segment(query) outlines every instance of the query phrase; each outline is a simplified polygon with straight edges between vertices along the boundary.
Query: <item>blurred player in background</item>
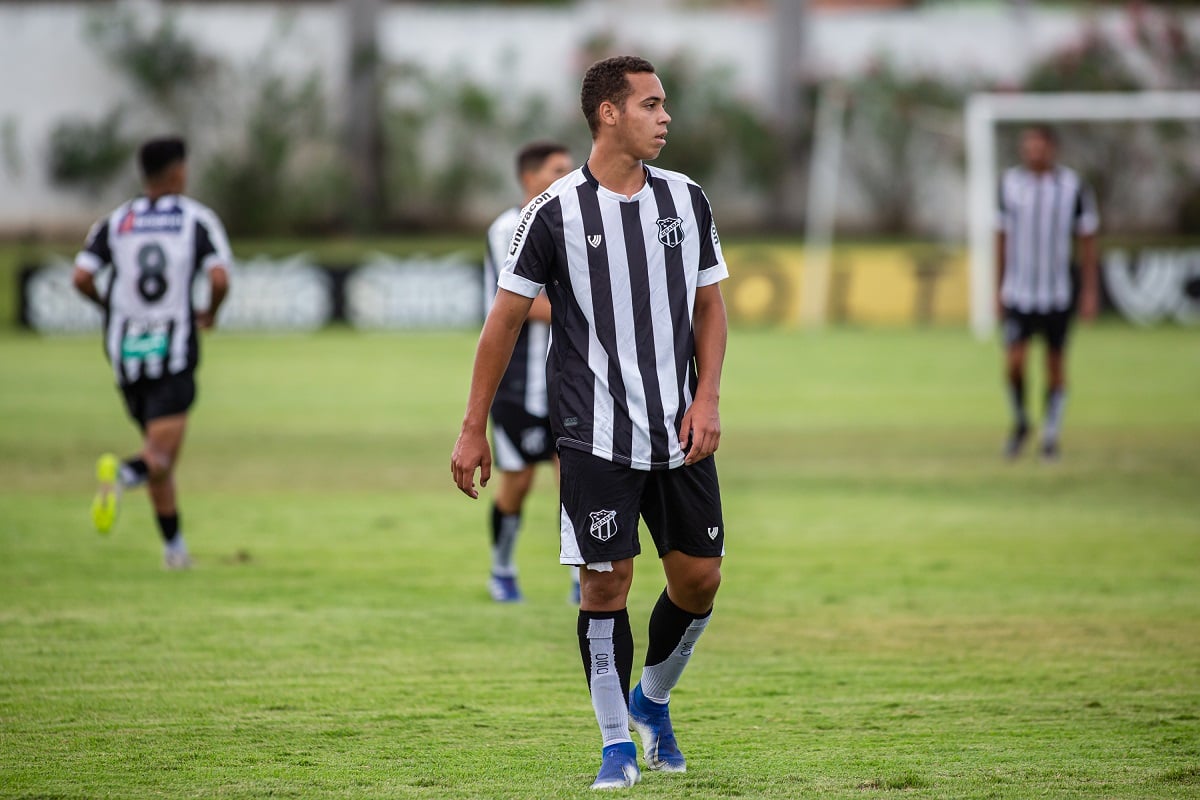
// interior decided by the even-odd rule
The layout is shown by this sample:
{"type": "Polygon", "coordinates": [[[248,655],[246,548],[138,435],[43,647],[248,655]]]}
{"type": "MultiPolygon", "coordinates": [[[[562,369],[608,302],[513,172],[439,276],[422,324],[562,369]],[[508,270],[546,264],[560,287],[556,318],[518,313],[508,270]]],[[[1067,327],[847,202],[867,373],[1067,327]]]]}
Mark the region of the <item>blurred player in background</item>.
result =
{"type": "Polygon", "coordinates": [[[1006,375],[1014,425],[1005,446],[1005,456],[1012,460],[1019,456],[1031,430],[1025,395],[1025,366],[1028,341],[1037,334],[1046,340],[1047,395],[1041,441],[1042,458],[1057,460],[1066,398],[1066,347],[1076,300],[1082,317],[1088,321],[1097,315],[1099,300],[1096,234],[1100,223],[1093,193],[1076,172],[1056,163],[1057,136],[1050,126],[1033,125],[1023,131],[1020,141],[1021,164],[1005,171],[1000,188],[997,243],[998,301],[1006,350],[1006,375]],[[1078,260],[1080,281],[1077,287],[1072,264],[1073,253],[1078,260]]]}
{"type": "MultiPolygon", "coordinates": [[[[550,303],[543,291],[532,303],[526,323],[520,329],[512,357],[498,387],[491,411],[495,465],[502,472],[491,511],[492,564],[488,590],[497,602],[517,602],[523,599],[516,579],[515,548],[521,525],[524,501],[532,487],[537,463],[551,460],[558,469],[549,417],[546,378],[546,361],[550,332],[550,303]]],[[[520,149],[516,159],[516,173],[524,194],[522,207],[547,189],[555,181],[575,168],[566,146],[553,142],[533,142],[520,149]]],[[[520,208],[509,208],[494,221],[488,231],[484,278],[485,314],[490,311],[497,293],[497,281],[520,217],[520,208]]],[[[577,568],[572,580],[571,601],[578,603],[577,568]]]]}
{"type": "Polygon", "coordinates": [[[228,290],[231,253],[222,224],[210,209],[183,195],[187,183],[186,144],[181,138],[150,139],[138,150],[144,194],[125,203],[95,225],[76,261],[73,281],[78,291],[104,309],[104,345],[128,412],[144,434],[142,451],[120,462],[112,453],[101,456],[97,465],[98,490],[91,507],[96,530],[107,533],[115,522],[122,490],[146,484],[164,543],[164,565],[171,569],[186,569],[191,563],[179,522],[174,475],[195,393],[194,371],[199,361],[198,329],[211,328],[228,290]],[[209,276],[212,297],[208,308],[197,312],[192,305],[192,282],[201,269],[209,276]],[[96,273],[111,265],[111,280],[103,297],[97,289],[96,273]]]}
{"type": "Polygon", "coordinates": [[[487,411],[532,302],[545,290],[553,310],[549,360],[550,414],[561,462],[561,563],[581,566],[582,598],[576,631],[593,708],[602,736],[601,764],[593,789],[629,788],[641,778],[630,726],[640,732],[647,768],[670,772],[686,771],[669,716],[669,699],[710,619],[720,581],[725,533],[714,453],[720,440],[719,392],[728,326],[719,284],[728,274],[707,199],[699,186],[683,175],[644,165],[666,145],[668,123],[663,86],[650,63],[639,57],[616,57],[592,64],[583,78],[581,105],[594,139],[588,162],[535,198],[522,212],[499,282],[500,290],[480,336],[465,418],[450,464],[459,490],[476,498],[475,469],[486,485],[492,466],[485,431],[487,411]],[[634,644],[626,605],[637,554],[639,517],[653,537],[667,582],[651,615],[645,665],[639,683],[630,691],[634,644]]]}

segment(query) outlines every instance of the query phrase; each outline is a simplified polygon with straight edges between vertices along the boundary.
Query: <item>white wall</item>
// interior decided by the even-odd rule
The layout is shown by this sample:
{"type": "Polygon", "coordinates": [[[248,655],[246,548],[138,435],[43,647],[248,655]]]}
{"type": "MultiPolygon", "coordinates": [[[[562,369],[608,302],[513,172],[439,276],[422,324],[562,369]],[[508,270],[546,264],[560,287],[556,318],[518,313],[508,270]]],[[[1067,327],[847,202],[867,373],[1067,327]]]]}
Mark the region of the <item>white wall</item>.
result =
{"type": "MultiPolygon", "coordinates": [[[[382,51],[390,61],[411,60],[437,71],[455,67],[490,85],[511,83],[518,91],[543,93],[567,109],[574,108],[588,39],[609,33],[629,49],[654,57],[686,49],[698,60],[733,67],[739,92],[765,105],[772,95],[770,68],[773,36],[768,10],[706,11],[673,9],[663,2],[583,0],[566,9],[388,4],[381,29],[382,51]]],[[[13,125],[8,158],[0,151],[0,233],[78,231],[135,186],[132,178],[106,196],[91,198],[53,188],[47,179],[46,142],[54,124],[71,115],[97,120],[118,102],[134,103],[130,89],[95,50],[85,35],[87,15],[97,13],[97,3],[0,4],[0,126],[13,125]]],[[[1079,38],[1088,18],[1065,10],[1038,11],[1023,19],[998,8],[934,8],[917,12],[828,12],[814,17],[809,38],[813,69],[821,76],[842,76],[861,71],[887,51],[901,67],[1006,81],[1015,79],[1032,58],[1079,38]]],[[[236,94],[236,76],[275,44],[275,63],[299,74],[319,70],[336,98],[345,72],[343,19],[337,3],[172,4],[186,35],[233,65],[228,91],[236,94]]],[[[213,98],[214,110],[231,129],[238,125],[237,103],[229,97],[213,98]]],[[[1123,30],[1123,14],[1113,10],[1094,18],[1107,29],[1123,30]]],[[[961,226],[961,203],[949,202],[943,220],[948,227],[961,226]]],[[[141,0],[131,6],[143,14],[160,13],[154,0],[141,0]]],[[[196,159],[220,142],[197,142],[196,159]]]]}

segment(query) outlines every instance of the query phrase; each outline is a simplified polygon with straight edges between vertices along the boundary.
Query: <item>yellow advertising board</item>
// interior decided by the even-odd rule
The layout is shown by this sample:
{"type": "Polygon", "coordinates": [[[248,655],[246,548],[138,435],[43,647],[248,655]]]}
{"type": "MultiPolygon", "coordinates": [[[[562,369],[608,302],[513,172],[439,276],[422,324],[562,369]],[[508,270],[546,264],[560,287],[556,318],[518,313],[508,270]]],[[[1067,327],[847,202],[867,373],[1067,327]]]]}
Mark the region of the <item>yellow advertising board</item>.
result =
{"type": "MultiPolygon", "coordinates": [[[[968,277],[966,248],[935,245],[883,245],[865,244],[834,247],[828,296],[825,300],[826,318],[831,323],[895,325],[966,324],[968,313],[968,277]]],[[[803,287],[804,246],[796,244],[748,245],[729,243],[723,246],[731,277],[723,287],[732,322],[747,325],[788,325],[797,324],[803,287]]]]}

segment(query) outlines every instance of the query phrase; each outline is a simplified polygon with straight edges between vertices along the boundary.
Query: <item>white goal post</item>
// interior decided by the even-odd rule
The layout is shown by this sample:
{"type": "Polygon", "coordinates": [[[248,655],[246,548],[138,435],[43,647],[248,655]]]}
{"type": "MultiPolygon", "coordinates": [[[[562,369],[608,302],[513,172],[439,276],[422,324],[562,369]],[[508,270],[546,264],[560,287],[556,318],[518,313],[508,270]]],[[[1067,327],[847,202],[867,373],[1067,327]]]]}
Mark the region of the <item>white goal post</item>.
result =
{"type": "Polygon", "coordinates": [[[1176,119],[1200,119],[1200,92],[1135,92],[1131,93],[1040,93],[1012,94],[978,93],[968,97],[965,111],[967,174],[970,295],[970,327],[978,339],[990,338],[995,327],[995,221],[998,174],[996,159],[996,124],[1002,122],[1138,121],[1176,119]]]}

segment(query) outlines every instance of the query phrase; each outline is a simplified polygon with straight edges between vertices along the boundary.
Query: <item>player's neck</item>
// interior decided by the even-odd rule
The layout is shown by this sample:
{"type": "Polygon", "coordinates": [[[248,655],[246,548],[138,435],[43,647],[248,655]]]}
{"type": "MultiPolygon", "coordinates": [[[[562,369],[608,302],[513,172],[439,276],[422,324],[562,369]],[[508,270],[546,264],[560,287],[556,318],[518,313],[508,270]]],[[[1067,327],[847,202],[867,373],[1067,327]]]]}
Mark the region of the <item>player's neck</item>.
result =
{"type": "Polygon", "coordinates": [[[622,151],[610,149],[599,142],[595,142],[587,163],[588,169],[601,186],[613,192],[630,198],[643,188],[646,180],[645,169],[641,161],[622,151]]]}
{"type": "Polygon", "coordinates": [[[158,183],[148,183],[143,186],[143,193],[152,203],[165,196],[178,195],[183,193],[183,188],[174,182],[162,182],[158,183]]]}

